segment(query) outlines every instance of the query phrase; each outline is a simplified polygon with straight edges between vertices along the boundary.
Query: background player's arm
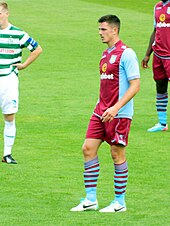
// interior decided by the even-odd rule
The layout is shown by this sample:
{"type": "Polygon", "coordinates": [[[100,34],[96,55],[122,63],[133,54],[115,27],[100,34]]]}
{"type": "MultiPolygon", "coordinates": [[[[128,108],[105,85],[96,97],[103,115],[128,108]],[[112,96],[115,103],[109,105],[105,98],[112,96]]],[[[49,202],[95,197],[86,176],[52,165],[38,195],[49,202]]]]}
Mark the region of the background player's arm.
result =
{"type": "Polygon", "coordinates": [[[13,64],[14,67],[15,65],[18,69],[19,70],[25,69],[27,67],[34,61],[36,60],[38,56],[42,53],[42,49],[40,45],[38,45],[38,46],[34,51],[30,52],[29,56],[28,57],[25,61],[26,62],[13,64]]]}
{"type": "Polygon", "coordinates": [[[129,81],[130,85],[129,89],[126,92],[122,98],[113,106],[109,108],[103,113],[102,118],[102,122],[111,121],[112,121],[117,114],[120,108],[121,108],[133,98],[140,89],[140,79],[134,79],[129,81]]]}
{"type": "Polygon", "coordinates": [[[148,64],[150,57],[151,53],[153,52],[152,47],[153,42],[154,44],[155,37],[156,29],[155,27],[151,35],[148,47],[144,58],[142,61],[142,67],[144,68],[148,68],[149,67],[148,64]]]}

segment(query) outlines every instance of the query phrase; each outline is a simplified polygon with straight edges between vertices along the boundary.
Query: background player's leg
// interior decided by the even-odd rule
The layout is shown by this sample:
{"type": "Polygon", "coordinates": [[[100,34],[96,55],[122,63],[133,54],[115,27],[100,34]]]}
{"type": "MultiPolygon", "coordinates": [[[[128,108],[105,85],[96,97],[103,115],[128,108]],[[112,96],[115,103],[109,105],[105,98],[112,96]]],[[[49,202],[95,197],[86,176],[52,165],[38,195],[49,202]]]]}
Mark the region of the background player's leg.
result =
{"type": "Polygon", "coordinates": [[[168,91],[167,93],[168,85],[168,79],[164,79],[162,80],[157,80],[156,83],[157,96],[156,99],[156,108],[158,113],[159,123],[165,126],[166,126],[167,122],[167,113],[168,97],[168,91]]]}
{"type": "Polygon", "coordinates": [[[14,114],[10,114],[8,115],[4,115],[5,124],[4,131],[4,156],[2,160],[2,162],[13,164],[14,164],[18,163],[12,158],[11,152],[12,154],[12,149],[15,139],[16,131],[15,120],[15,116],[14,114]]]}
{"type": "Polygon", "coordinates": [[[149,132],[166,131],[168,129],[167,124],[167,114],[168,96],[168,91],[167,93],[168,85],[168,79],[166,78],[167,79],[158,80],[154,81],[156,82],[156,92],[157,90],[156,99],[156,107],[159,123],[154,126],[153,127],[148,129],[149,132]]]}

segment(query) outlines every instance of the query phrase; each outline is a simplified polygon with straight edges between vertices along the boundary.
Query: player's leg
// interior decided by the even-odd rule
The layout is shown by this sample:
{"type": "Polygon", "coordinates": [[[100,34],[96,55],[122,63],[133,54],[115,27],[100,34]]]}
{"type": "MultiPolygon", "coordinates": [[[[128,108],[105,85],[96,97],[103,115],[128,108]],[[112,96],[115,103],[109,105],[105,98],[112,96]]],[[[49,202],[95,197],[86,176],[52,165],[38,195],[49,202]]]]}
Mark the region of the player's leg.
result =
{"type": "Polygon", "coordinates": [[[96,195],[97,189],[97,183],[99,175],[100,170],[100,166],[97,153],[103,139],[104,133],[103,123],[101,122],[100,118],[93,115],[90,120],[86,135],[86,138],[82,147],[84,159],[84,187],[85,185],[86,198],[77,206],[71,209],[71,211],[79,211],[90,210],[95,210],[98,208],[98,204],[96,195]]]}
{"type": "Polygon", "coordinates": [[[125,147],[122,145],[113,145],[111,148],[112,157],[114,162],[114,167],[115,171],[114,176],[114,181],[115,197],[115,201],[117,201],[122,205],[126,204],[125,203],[125,196],[127,183],[128,175],[128,167],[125,154],[125,147]]]}
{"type": "Polygon", "coordinates": [[[164,126],[166,126],[167,122],[167,113],[168,97],[168,91],[167,93],[168,87],[168,79],[166,78],[161,80],[156,80],[156,88],[157,92],[156,103],[157,114],[158,112],[159,123],[164,126]]]}
{"type": "Polygon", "coordinates": [[[12,157],[12,148],[15,140],[16,132],[15,118],[15,114],[18,110],[18,78],[14,73],[8,76],[4,76],[4,77],[1,82],[3,83],[3,87],[1,87],[3,90],[3,94],[1,97],[1,106],[2,112],[4,116],[4,125],[5,123],[4,130],[4,156],[2,160],[2,162],[15,164],[17,163],[12,157]]]}
{"type": "Polygon", "coordinates": [[[167,114],[168,96],[168,91],[167,93],[168,85],[168,79],[167,78],[160,80],[156,80],[156,92],[157,90],[156,99],[156,108],[159,122],[154,126],[148,129],[148,132],[151,132],[164,131],[168,130],[167,121],[167,114]]]}
{"type": "Polygon", "coordinates": [[[128,135],[130,130],[131,120],[127,118],[122,118],[118,119],[118,118],[110,122],[108,126],[108,130],[107,137],[111,139],[109,140],[110,139],[107,140],[110,145],[112,160],[113,158],[114,168],[114,190],[115,196],[114,200],[110,203],[110,205],[100,210],[100,212],[119,212],[126,211],[125,196],[128,177],[128,165],[126,160],[125,149],[128,143],[128,135]]]}
{"type": "Polygon", "coordinates": [[[100,139],[86,139],[83,145],[84,164],[84,182],[86,193],[86,198],[92,202],[96,200],[97,198],[96,196],[97,182],[100,170],[100,166],[98,157],[97,152],[99,147],[102,142],[100,139]]]}
{"type": "Polygon", "coordinates": [[[118,145],[112,145],[111,148],[111,152],[112,158],[114,162],[114,184],[115,198],[110,204],[110,205],[100,210],[100,212],[121,212],[126,211],[125,196],[127,183],[128,177],[128,167],[125,154],[125,147],[122,145],[118,145]]]}
{"type": "Polygon", "coordinates": [[[5,126],[4,127],[4,156],[2,160],[2,162],[14,164],[18,163],[13,159],[12,154],[12,148],[15,140],[16,132],[15,118],[15,114],[7,114],[9,115],[4,115],[5,126]]]}
{"type": "Polygon", "coordinates": [[[83,148],[84,164],[84,183],[86,195],[85,199],[82,199],[79,205],[71,209],[71,211],[77,211],[94,210],[98,209],[98,205],[96,193],[97,191],[97,183],[99,175],[100,170],[100,166],[97,154],[98,150],[99,147],[102,142],[100,139],[86,139],[83,145],[82,150],[83,148]]]}
{"type": "Polygon", "coordinates": [[[154,77],[156,84],[156,107],[158,118],[158,123],[152,127],[148,129],[148,132],[151,132],[164,131],[168,130],[167,121],[167,114],[168,96],[168,91],[167,93],[168,87],[168,79],[166,71],[164,65],[164,61],[156,56],[154,54],[153,63],[153,69],[154,77]]]}

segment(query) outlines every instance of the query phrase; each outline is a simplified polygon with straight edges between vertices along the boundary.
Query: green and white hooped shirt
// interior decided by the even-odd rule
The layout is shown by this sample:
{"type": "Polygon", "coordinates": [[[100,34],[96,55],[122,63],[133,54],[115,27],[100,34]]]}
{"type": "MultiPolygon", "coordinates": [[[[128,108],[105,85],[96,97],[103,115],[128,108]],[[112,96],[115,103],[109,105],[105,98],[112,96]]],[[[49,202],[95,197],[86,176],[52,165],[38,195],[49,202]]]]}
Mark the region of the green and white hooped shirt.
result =
{"type": "Polygon", "coordinates": [[[10,75],[13,71],[17,76],[18,74],[18,69],[15,67],[11,65],[15,63],[20,63],[22,59],[22,50],[23,48],[27,48],[31,51],[33,51],[37,48],[38,44],[34,39],[30,37],[27,33],[16,27],[11,24],[10,23],[6,29],[4,29],[0,30],[0,76],[6,76],[10,75]]]}

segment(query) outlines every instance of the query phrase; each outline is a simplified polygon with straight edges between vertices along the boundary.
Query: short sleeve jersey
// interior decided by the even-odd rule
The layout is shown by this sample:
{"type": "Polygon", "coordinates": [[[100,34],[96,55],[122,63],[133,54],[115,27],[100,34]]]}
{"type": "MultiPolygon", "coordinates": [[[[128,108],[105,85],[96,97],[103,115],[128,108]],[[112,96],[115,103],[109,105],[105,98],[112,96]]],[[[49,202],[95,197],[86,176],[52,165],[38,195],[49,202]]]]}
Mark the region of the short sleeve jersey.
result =
{"type": "Polygon", "coordinates": [[[33,51],[37,48],[38,44],[38,43],[25,32],[18,28],[10,24],[9,24],[7,28],[5,29],[0,30],[0,76],[5,76],[10,75],[13,71],[17,76],[18,74],[18,69],[15,67],[11,65],[15,63],[20,63],[22,59],[22,50],[23,48],[27,48],[31,51],[33,51]]]}
{"type": "MultiPolygon", "coordinates": [[[[132,49],[127,47],[120,39],[115,45],[115,46],[110,49],[105,50],[100,61],[100,94],[99,99],[94,110],[96,114],[101,116],[107,108],[114,106],[124,95],[128,89],[130,85],[129,81],[135,79],[140,78],[139,65],[137,57],[135,53],[132,49]]],[[[118,113],[117,118],[132,118],[133,114],[133,98],[127,104],[120,109],[118,113]]]]}
{"type": "Polygon", "coordinates": [[[155,5],[154,12],[154,25],[156,29],[155,42],[154,42],[152,47],[154,52],[159,56],[167,58],[170,58],[170,1],[166,2],[168,3],[164,3],[161,1],[155,5]]]}

